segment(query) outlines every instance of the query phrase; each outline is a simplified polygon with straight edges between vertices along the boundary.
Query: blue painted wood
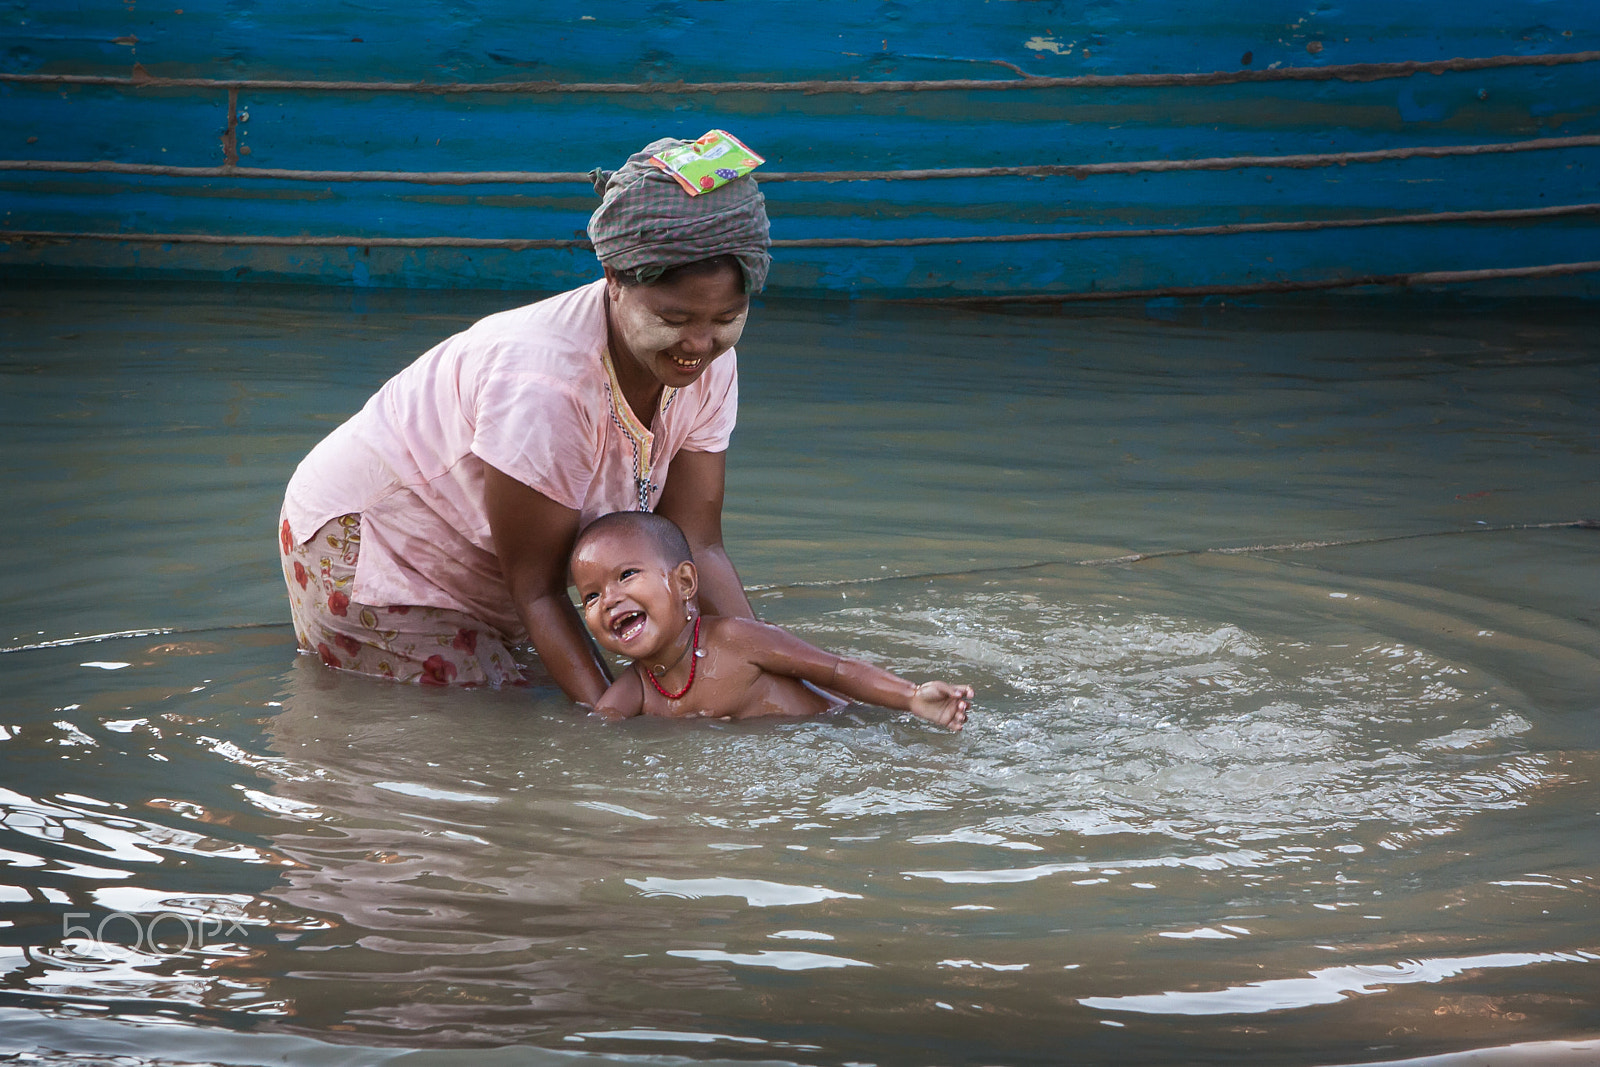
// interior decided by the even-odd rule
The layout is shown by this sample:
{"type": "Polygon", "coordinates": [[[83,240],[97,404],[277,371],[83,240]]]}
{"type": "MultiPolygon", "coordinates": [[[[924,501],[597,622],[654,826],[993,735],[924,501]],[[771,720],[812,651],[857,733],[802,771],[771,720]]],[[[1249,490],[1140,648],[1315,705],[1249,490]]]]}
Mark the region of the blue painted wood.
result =
{"type": "MultiPolygon", "coordinates": [[[[134,67],[156,77],[434,82],[1015,78],[1021,70],[1036,75],[1180,73],[1600,50],[1600,6],[1586,0],[1433,3],[1253,4],[1243,11],[1196,0],[1005,3],[767,0],[761,8],[710,2],[512,3],[507,0],[418,1],[383,10],[304,3],[213,0],[155,11],[137,5],[100,9],[21,0],[0,13],[0,73],[126,76],[134,67]]],[[[1348,152],[1600,134],[1600,62],[1350,81],[880,93],[428,94],[241,87],[236,132],[240,169],[445,171],[574,170],[613,165],[650,138],[729,127],[770,158],[766,171],[882,170],[1348,152]]],[[[0,271],[301,279],[343,284],[456,285],[554,289],[595,275],[592,257],[567,250],[364,249],[355,240],[387,237],[570,238],[580,234],[594,198],[583,184],[421,184],[0,172],[0,271]],[[350,236],[350,246],[290,249],[3,240],[4,231],[350,236]]],[[[767,185],[775,238],[900,238],[1166,227],[1520,208],[1600,201],[1600,147],[1501,156],[1160,174],[767,185]]],[[[772,282],[777,288],[896,295],[1105,291],[1517,266],[1597,259],[1593,216],[1508,224],[1478,223],[1293,233],[881,249],[780,249],[772,282]]],[[[0,159],[220,166],[229,111],[227,89],[0,84],[0,159]]],[[[1544,286],[1600,296],[1594,275],[1544,286]]]]}
{"type": "Polygon", "coordinates": [[[51,87],[0,83],[0,119],[6,140],[0,155],[8,159],[39,160],[107,160],[175,166],[217,166],[223,161],[219,140],[227,125],[226,93],[197,94],[187,90],[153,89],[134,93],[102,86],[51,87]]]}
{"type": "MultiPolygon", "coordinates": [[[[861,219],[871,220],[871,236],[971,235],[1230,224],[1241,222],[1390,215],[1581,202],[1600,199],[1600,147],[1564,154],[1561,165],[1537,170],[1519,156],[1485,156],[1445,176],[1434,160],[1411,160],[1316,170],[1259,169],[1246,172],[1200,172],[1172,175],[1107,175],[1081,181],[1071,178],[997,178],[920,182],[783,183],[766,186],[775,239],[863,236],[861,219]]],[[[580,237],[595,200],[586,184],[449,186],[214,180],[65,175],[25,176],[0,174],[0,195],[44,229],[82,228],[91,231],[351,234],[364,237],[423,236],[442,232],[441,216],[460,232],[508,237],[580,237]]]]}
{"type": "Polygon", "coordinates": [[[1572,88],[1570,100],[1528,93],[1526,70],[1428,76],[1426,83],[1386,82],[1349,85],[1238,85],[1189,89],[936,93],[856,97],[752,94],[650,96],[644,99],[587,94],[553,97],[412,97],[381,99],[379,94],[241,93],[241,106],[250,119],[240,127],[240,144],[252,147],[252,166],[373,170],[582,169],[616,165],[628,152],[658,136],[697,136],[711,126],[727,125],[768,158],[767,170],[886,169],[1200,158],[1226,155],[1358,151],[1408,144],[1473,143],[1600,132],[1600,98],[1572,88]],[[1553,110],[1544,121],[1530,112],[1542,102],[1553,110]]]}
{"type": "MultiPolygon", "coordinates": [[[[936,297],[984,292],[1109,292],[1195,285],[1194,267],[1205,266],[1205,284],[1237,285],[1320,276],[1345,277],[1352,257],[1380,259],[1390,271],[1454,268],[1468,255],[1480,262],[1534,263],[1551,254],[1559,261],[1577,261],[1593,254],[1598,235],[1593,225],[1510,228],[1434,227],[1405,234],[1393,230],[1348,243],[1288,245],[1279,237],[1241,234],[1201,248],[1154,239],[1133,239],[1114,248],[1073,246],[1052,255],[1024,256],[1005,246],[986,246],[935,260],[901,249],[853,250],[849,256],[797,253],[779,258],[772,292],[936,297]]],[[[180,245],[161,245],[61,246],[50,262],[58,273],[156,276],[199,280],[324,281],[353,286],[390,285],[398,278],[418,288],[490,288],[549,291],[593,280],[600,275],[594,259],[585,252],[523,253],[494,250],[418,251],[356,246],[328,250],[244,249],[209,250],[180,245]]],[[[1590,287],[1575,279],[1557,279],[1524,292],[1591,297],[1590,287]]]]}
{"type": "MultiPolygon", "coordinates": [[[[618,155],[654,136],[688,134],[719,122],[736,127],[770,159],[768,169],[893,168],[1010,163],[1056,163],[1287,152],[1359,151],[1395,144],[1454,144],[1600,131],[1600,101],[1591,91],[1600,80],[1593,71],[1569,72],[1549,87],[1550,71],[1489,70],[1368,83],[1239,85],[1192,88],[951,92],[863,96],[733,93],[716,95],[658,94],[634,98],[581,93],[544,96],[414,96],[374,93],[240,92],[240,141],[254,150],[251,166],[431,170],[568,168],[616,164],[618,155]],[[563,146],[563,159],[549,160],[549,145],[563,146]]],[[[8,128],[23,136],[6,157],[169,162],[163,147],[191,165],[220,164],[226,94],[222,91],[1,85],[8,128]]]]}
{"type": "Polygon", "coordinates": [[[764,0],[759,6],[682,0],[609,0],[604,4],[502,0],[423,0],[367,6],[288,0],[171,0],[171,5],[71,5],[45,0],[18,0],[0,12],[6,69],[123,72],[136,60],[157,75],[232,77],[357,77],[441,81],[564,80],[728,80],[732,78],[932,78],[1010,76],[997,62],[1014,62],[1036,76],[1234,69],[1248,50],[1255,67],[1442,59],[1456,56],[1580,51],[1600,47],[1600,29],[1591,0],[1458,0],[1450,2],[1256,0],[1250,4],[1222,5],[1212,0],[1097,0],[1093,3],[974,3],[969,0],[764,0]]]}

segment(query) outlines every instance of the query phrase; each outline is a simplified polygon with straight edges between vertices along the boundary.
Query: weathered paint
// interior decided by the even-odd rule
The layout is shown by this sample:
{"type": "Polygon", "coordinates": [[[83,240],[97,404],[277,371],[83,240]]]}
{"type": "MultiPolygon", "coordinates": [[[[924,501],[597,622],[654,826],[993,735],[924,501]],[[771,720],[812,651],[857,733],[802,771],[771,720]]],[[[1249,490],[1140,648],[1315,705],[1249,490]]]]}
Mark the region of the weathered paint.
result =
{"type": "MultiPolygon", "coordinates": [[[[379,14],[294,2],[265,7],[211,0],[182,9],[94,11],[23,1],[0,14],[7,41],[0,74],[120,76],[170,78],[411,83],[652,82],[635,92],[388,92],[310,87],[90,85],[0,82],[0,160],[41,162],[100,161],[238,170],[198,177],[0,170],[0,271],[308,280],[344,284],[556,288],[597,275],[592,257],[579,249],[379,248],[360,243],[379,238],[578,239],[594,200],[586,183],[281,180],[245,177],[250,170],[451,172],[564,171],[614,165],[648,139],[727,126],[768,156],[767,173],[904,170],[1326,154],[1529,141],[1600,134],[1600,61],[1341,80],[873,92],[686,91],[659,82],[1018,78],[1279,69],[1600,51],[1600,8],[1586,0],[1252,5],[1248,16],[1199,2],[1001,3],[771,0],[753,25],[749,8],[709,3],[644,3],[515,5],[504,0],[415,3],[379,14]],[[350,244],[285,248],[91,240],[4,240],[4,233],[314,236],[350,244]]],[[[1133,174],[768,183],[774,237],[781,242],[1060,233],[1521,209],[1600,202],[1600,144],[1503,155],[1133,174]]],[[[1599,259],[1598,214],[1554,218],[1430,223],[1314,231],[877,248],[779,247],[773,287],[901,296],[1108,292],[1527,266],[1599,259]]],[[[1591,272],[1528,285],[1546,291],[1600,295],[1591,272]]]]}

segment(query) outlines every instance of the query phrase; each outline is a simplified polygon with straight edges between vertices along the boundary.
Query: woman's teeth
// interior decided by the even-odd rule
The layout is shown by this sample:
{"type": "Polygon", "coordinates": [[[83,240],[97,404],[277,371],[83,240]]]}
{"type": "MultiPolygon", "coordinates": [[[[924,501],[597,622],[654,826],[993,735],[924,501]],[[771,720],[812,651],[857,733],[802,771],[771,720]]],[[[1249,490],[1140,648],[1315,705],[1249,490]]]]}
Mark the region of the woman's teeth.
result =
{"type": "Polygon", "coordinates": [[[638,635],[644,628],[647,618],[643,612],[630,612],[617,620],[612,627],[613,633],[619,640],[624,641],[630,640],[638,635]]]}
{"type": "Polygon", "coordinates": [[[691,369],[698,366],[703,361],[699,358],[689,360],[681,359],[675,356],[668,356],[677,366],[686,369],[691,369]]]}

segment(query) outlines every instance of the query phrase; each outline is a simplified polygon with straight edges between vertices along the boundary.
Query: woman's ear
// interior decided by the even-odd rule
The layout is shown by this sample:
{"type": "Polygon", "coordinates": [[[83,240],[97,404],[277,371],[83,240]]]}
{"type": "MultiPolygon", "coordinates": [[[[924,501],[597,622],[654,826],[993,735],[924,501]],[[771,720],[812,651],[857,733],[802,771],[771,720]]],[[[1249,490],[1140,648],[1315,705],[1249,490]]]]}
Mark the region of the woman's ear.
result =
{"type": "Polygon", "coordinates": [[[698,579],[697,570],[693,562],[687,560],[680,563],[674,568],[673,576],[678,588],[679,595],[686,605],[696,597],[698,589],[698,579]]]}

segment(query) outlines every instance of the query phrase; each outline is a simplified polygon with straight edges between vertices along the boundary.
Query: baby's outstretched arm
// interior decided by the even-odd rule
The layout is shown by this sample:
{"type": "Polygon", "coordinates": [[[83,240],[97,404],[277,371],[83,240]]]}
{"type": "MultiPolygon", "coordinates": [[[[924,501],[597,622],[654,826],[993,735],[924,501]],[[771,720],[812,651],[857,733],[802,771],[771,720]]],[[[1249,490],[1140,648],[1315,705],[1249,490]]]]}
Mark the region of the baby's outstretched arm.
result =
{"type": "Polygon", "coordinates": [[[918,685],[913,694],[910,709],[912,713],[933,723],[959,731],[965,724],[968,710],[975,695],[973,687],[965,685],[954,685],[941,681],[928,681],[918,685]]]}
{"type": "Polygon", "coordinates": [[[782,628],[753,620],[728,620],[723,625],[734,624],[734,638],[757,665],[768,672],[798,678],[856,701],[908,712],[955,731],[963,728],[974,693],[970,686],[954,685],[942,681],[928,682],[918,685],[864,661],[840,657],[810,645],[782,628]]]}
{"type": "Polygon", "coordinates": [[[814,683],[840,693],[856,701],[907,711],[936,724],[958,732],[963,728],[974,693],[973,687],[937,681],[915,684],[890,672],[860,660],[836,657],[834,681],[814,683]]]}

